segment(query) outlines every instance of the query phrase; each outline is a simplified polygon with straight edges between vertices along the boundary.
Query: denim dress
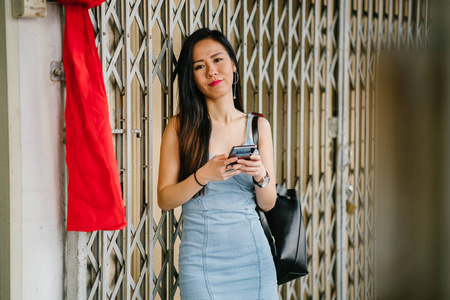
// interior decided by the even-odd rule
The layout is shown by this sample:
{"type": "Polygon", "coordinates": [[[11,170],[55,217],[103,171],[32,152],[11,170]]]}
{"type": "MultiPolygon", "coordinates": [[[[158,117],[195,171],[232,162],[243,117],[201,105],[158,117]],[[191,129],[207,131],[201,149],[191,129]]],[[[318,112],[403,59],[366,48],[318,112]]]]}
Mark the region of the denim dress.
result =
{"type": "MultiPolygon", "coordinates": [[[[269,245],[262,229],[259,218],[255,210],[256,205],[253,180],[251,176],[244,174],[238,174],[227,180],[208,183],[204,195],[195,197],[186,202],[182,207],[183,217],[183,229],[179,255],[179,274],[180,295],[182,300],[278,300],[277,289],[276,273],[269,245]]],[[[247,121],[247,139],[244,145],[254,144],[250,136],[251,113],[247,121]]]]}

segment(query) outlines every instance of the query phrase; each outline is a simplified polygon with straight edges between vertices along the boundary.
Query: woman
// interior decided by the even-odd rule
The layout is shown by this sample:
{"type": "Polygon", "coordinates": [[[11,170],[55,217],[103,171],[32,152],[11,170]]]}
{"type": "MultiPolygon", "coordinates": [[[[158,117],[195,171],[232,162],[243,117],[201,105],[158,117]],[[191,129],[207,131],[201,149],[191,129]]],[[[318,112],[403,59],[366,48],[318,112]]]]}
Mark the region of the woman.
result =
{"type": "Polygon", "coordinates": [[[258,151],[248,159],[229,158],[228,154],[233,146],[253,144],[250,126],[252,115],[243,113],[240,95],[235,91],[239,77],[237,60],[233,48],[221,32],[201,29],[191,35],[184,43],[175,72],[179,83],[179,113],[169,121],[162,138],[158,188],[158,205],[166,211],[182,205],[183,215],[183,234],[180,246],[179,267],[180,275],[179,279],[181,300],[222,299],[271,300],[278,299],[275,268],[268,243],[255,210],[256,204],[266,212],[274,206],[276,198],[274,175],[272,137],[269,122],[263,118],[258,119],[259,139],[258,151]]]}

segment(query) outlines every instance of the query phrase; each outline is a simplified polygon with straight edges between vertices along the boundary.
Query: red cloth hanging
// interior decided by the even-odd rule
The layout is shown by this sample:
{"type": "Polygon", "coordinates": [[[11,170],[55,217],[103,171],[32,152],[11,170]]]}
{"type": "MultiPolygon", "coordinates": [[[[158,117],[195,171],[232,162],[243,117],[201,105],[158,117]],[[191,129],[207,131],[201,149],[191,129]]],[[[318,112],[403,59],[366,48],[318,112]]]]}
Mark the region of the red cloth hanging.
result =
{"type": "Polygon", "coordinates": [[[124,228],[126,224],[124,207],[117,164],[114,151],[108,106],[101,65],[95,43],[95,38],[92,24],[89,16],[88,9],[101,4],[104,0],[83,1],[71,0],[58,0],[66,6],[65,15],[65,24],[63,56],[66,84],[66,107],[65,111],[66,133],[66,161],[68,169],[68,197],[67,230],[74,231],[118,230],[124,228]]]}

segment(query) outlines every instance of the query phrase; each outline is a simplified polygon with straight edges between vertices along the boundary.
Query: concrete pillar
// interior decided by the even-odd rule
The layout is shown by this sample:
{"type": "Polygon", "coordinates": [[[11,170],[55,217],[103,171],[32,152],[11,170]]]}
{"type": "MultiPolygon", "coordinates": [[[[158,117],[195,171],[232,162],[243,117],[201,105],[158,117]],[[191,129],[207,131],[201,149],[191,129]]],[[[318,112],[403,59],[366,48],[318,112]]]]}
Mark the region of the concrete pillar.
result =
{"type": "Polygon", "coordinates": [[[61,6],[56,3],[47,3],[47,17],[30,19],[12,18],[11,0],[0,1],[0,237],[0,299],[63,299],[64,233],[65,233],[63,196],[64,192],[63,127],[63,103],[61,91],[61,82],[51,81],[50,62],[62,60],[62,41],[61,6]]]}

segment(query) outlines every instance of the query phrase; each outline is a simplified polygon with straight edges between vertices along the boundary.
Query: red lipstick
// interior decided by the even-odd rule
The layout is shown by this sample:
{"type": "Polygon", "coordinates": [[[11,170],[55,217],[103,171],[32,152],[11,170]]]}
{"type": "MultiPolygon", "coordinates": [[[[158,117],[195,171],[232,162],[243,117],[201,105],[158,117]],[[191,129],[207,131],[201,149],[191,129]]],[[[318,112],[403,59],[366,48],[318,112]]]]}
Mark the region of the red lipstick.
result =
{"type": "Polygon", "coordinates": [[[222,81],[223,80],[216,80],[212,82],[208,85],[212,86],[216,86],[219,85],[222,81]]]}

